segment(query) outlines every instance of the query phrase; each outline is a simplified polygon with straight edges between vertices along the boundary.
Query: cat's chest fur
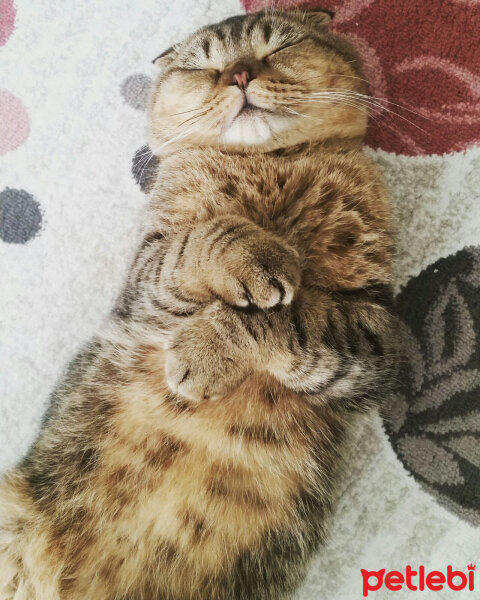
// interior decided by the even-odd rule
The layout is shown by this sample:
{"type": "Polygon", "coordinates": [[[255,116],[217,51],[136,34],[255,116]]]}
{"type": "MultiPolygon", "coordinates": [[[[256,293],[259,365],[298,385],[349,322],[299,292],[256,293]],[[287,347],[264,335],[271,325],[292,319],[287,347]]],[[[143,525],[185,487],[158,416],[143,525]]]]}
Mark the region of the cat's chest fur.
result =
{"type": "Polygon", "coordinates": [[[189,219],[202,220],[221,211],[247,214],[260,225],[278,227],[302,205],[320,197],[322,189],[327,182],[335,181],[337,192],[348,191],[349,179],[362,156],[358,153],[340,154],[303,154],[291,156],[263,155],[228,155],[211,150],[199,151],[181,152],[165,159],[160,168],[155,188],[151,196],[153,210],[173,221],[189,219]]]}
{"type": "Polygon", "coordinates": [[[305,280],[327,288],[348,287],[363,287],[369,280],[380,279],[387,276],[391,248],[389,208],[384,201],[385,193],[383,182],[376,166],[358,149],[343,152],[311,151],[286,156],[268,155],[228,155],[212,149],[204,150],[185,150],[163,160],[150,199],[148,226],[152,231],[160,230],[165,236],[181,227],[193,225],[221,214],[236,214],[251,220],[261,227],[277,234],[299,251],[305,280]]]}

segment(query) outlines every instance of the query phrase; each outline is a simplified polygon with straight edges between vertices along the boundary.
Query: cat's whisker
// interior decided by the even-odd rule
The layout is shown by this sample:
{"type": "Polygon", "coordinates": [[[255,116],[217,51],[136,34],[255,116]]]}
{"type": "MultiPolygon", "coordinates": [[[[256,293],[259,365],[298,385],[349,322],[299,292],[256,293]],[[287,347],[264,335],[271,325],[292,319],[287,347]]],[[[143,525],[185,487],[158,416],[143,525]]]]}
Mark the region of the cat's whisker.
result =
{"type": "Polygon", "coordinates": [[[360,109],[366,108],[365,105],[359,102],[356,102],[347,98],[337,97],[333,96],[329,98],[303,98],[301,99],[297,98],[293,98],[293,103],[300,104],[335,104],[337,105],[342,104],[360,109]]]}
{"type": "MultiPolygon", "coordinates": [[[[361,103],[352,101],[336,97],[338,98],[316,99],[312,100],[304,99],[300,100],[296,99],[293,105],[310,104],[314,103],[318,104],[322,103],[326,105],[334,105],[336,106],[343,105],[360,110],[368,110],[370,118],[376,123],[379,124],[379,117],[380,113],[375,111],[379,111],[380,109],[376,107],[368,107],[361,103]]],[[[304,115],[307,116],[313,116],[311,115],[304,115]]]]}
{"type": "Polygon", "coordinates": [[[143,181],[143,175],[146,168],[154,156],[153,152],[151,155],[145,163],[139,176],[139,181],[143,181]]]}
{"type": "Polygon", "coordinates": [[[190,125],[194,123],[198,122],[199,118],[201,118],[206,113],[203,113],[199,115],[195,115],[187,119],[181,123],[177,126],[178,128],[179,129],[186,125],[190,125]]]}
{"type": "Polygon", "coordinates": [[[138,157],[142,157],[151,153],[151,150],[149,146],[146,146],[142,152],[137,155],[138,157]]]}
{"type": "Polygon", "coordinates": [[[147,155],[140,160],[136,165],[137,168],[144,168],[145,164],[149,164],[148,163],[151,159],[153,156],[152,152],[151,154],[147,155]]]}
{"type": "Polygon", "coordinates": [[[175,135],[171,138],[164,142],[156,149],[155,153],[157,153],[164,149],[166,147],[170,145],[187,137],[194,131],[194,130],[193,126],[187,130],[179,133],[180,134],[175,135]]]}
{"type": "Polygon", "coordinates": [[[144,158],[140,161],[138,161],[135,165],[135,169],[137,170],[142,169],[146,162],[147,162],[151,159],[152,155],[150,155],[145,158],[144,158]]]}
{"type": "Polygon", "coordinates": [[[398,112],[388,108],[380,103],[376,102],[372,102],[370,106],[376,106],[379,111],[383,111],[389,115],[392,115],[401,119],[408,123],[425,134],[430,136],[430,133],[422,127],[398,112]]]}
{"type": "Polygon", "coordinates": [[[208,107],[199,114],[196,114],[191,116],[177,126],[180,127],[181,127],[187,123],[193,120],[193,119],[197,119],[201,117],[206,115],[210,110],[210,108],[208,107]]]}
{"type": "Polygon", "coordinates": [[[148,147],[140,153],[138,153],[137,152],[136,157],[140,159],[141,158],[151,153],[151,149],[148,147]]]}
{"type": "Polygon", "coordinates": [[[326,98],[335,98],[358,102],[358,106],[374,108],[380,111],[384,111],[405,121],[425,134],[429,136],[429,132],[404,116],[393,110],[388,108],[372,97],[354,92],[342,90],[343,91],[335,91],[315,92],[309,95],[310,96],[305,95],[301,98],[296,98],[296,101],[300,102],[313,103],[317,101],[321,102],[326,98]]]}
{"type": "MultiPolygon", "coordinates": [[[[420,112],[411,108],[407,105],[394,102],[390,99],[378,96],[367,96],[375,100],[389,104],[397,107],[412,113],[420,117],[426,119],[430,119],[420,112]]],[[[340,76],[354,79],[358,79],[368,83],[367,80],[360,77],[348,75],[338,74],[331,74],[335,76],[340,76]]]]}
{"type": "MultiPolygon", "coordinates": [[[[339,93],[343,93],[348,94],[351,96],[355,95],[359,99],[361,98],[368,102],[376,104],[380,107],[385,110],[389,110],[398,116],[402,116],[384,105],[385,103],[390,105],[395,106],[422,118],[427,120],[431,120],[429,118],[417,111],[407,108],[407,107],[397,103],[395,103],[385,98],[381,98],[367,95],[356,92],[349,90],[343,90],[339,88],[331,88],[333,92],[339,93]]],[[[330,93],[326,90],[325,92],[314,92],[311,94],[316,95],[330,93]]]]}
{"type": "MultiPolygon", "coordinates": [[[[343,88],[329,88],[325,90],[314,92],[307,92],[310,94],[327,94],[335,92],[353,95],[384,107],[384,104],[395,106],[422,118],[428,120],[429,118],[420,112],[402,104],[396,103],[386,98],[369,95],[343,88]]],[[[364,78],[348,75],[332,73],[332,76],[344,77],[348,78],[357,79],[369,83],[364,78]]],[[[322,77],[323,76],[316,76],[311,78],[306,79],[299,83],[322,77]]]]}
{"type": "Polygon", "coordinates": [[[200,110],[205,107],[204,106],[203,104],[202,106],[192,109],[175,113],[168,115],[170,117],[181,115],[196,111],[200,110]]]}
{"type": "Polygon", "coordinates": [[[282,107],[282,109],[290,114],[294,114],[303,117],[307,118],[311,118],[314,116],[310,115],[307,115],[294,110],[289,107],[282,107]]]}
{"type": "Polygon", "coordinates": [[[154,154],[148,146],[143,153],[139,155],[140,159],[136,166],[141,169],[139,176],[139,181],[144,181],[144,174],[145,170],[150,162],[154,158],[154,154]]]}
{"type": "MultiPolygon", "coordinates": [[[[361,77],[343,74],[344,73],[330,73],[329,71],[328,75],[334,77],[343,77],[352,79],[356,79],[361,81],[368,85],[370,85],[370,84],[368,80],[361,77]]],[[[325,78],[325,74],[320,74],[322,75],[317,75],[301,80],[297,81],[296,84],[301,84],[315,79],[319,79],[324,80],[325,78]]]]}

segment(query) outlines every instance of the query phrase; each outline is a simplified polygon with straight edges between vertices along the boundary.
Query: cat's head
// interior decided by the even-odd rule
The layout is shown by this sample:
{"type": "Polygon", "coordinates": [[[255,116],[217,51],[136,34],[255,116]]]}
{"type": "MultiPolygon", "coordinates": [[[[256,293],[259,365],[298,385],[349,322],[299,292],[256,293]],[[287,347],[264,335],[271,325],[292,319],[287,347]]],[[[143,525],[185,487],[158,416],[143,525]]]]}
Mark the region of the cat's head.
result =
{"type": "Polygon", "coordinates": [[[235,17],[201,29],[182,42],[167,50],[154,61],[161,71],[151,93],[149,110],[150,122],[150,144],[155,154],[163,154],[178,145],[212,146],[235,150],[264,152],[305,142],[333,138],[355,138],[365,133],[367,117],[364,99],[357,94],[365,94],[365,85],[356,54],[345,40],[328,32],[328,26],[332,17],[328,11],[309,11],[289,10],[259,13],[235,17]]]}

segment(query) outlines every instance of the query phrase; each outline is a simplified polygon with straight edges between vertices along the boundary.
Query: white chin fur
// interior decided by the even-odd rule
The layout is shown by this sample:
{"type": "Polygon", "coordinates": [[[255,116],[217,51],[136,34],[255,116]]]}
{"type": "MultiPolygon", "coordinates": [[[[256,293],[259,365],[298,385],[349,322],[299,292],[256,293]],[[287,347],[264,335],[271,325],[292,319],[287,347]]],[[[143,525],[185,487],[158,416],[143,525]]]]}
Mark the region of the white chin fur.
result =
{"type": "Polygon", "coordinates": [[[258,145],[263,144],[269,141],[271,137],[271,132],[270,128],[262,116],[244,115],[239,115],[228,128],[224,133],[222,137],[223,142],[230,144],[253,145],[258,145]]]}

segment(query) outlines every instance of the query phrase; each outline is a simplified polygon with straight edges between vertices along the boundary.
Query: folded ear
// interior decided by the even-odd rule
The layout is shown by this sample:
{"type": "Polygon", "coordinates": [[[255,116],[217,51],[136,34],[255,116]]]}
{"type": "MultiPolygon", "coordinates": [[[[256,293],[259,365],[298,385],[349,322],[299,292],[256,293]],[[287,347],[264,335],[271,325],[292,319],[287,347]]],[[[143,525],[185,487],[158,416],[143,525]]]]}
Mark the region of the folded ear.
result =
{"type": "Polygon", "coordinates": [[[315,9],[301,8],[303,15],[303,20],[310,25],[315,28],[322,28],[327,29],[334,17],[334,13],[328,10],[324,9],[319,10],[315,9]]]}
{"type": "Polygon", "coordinates": [[[152,62],[154,64],[162,69],[163,69],[171,62],[172,62],[177,54],[177,46],[172,46],[166,50],[156,57],[152,62]]]}

